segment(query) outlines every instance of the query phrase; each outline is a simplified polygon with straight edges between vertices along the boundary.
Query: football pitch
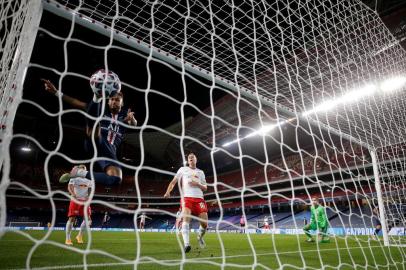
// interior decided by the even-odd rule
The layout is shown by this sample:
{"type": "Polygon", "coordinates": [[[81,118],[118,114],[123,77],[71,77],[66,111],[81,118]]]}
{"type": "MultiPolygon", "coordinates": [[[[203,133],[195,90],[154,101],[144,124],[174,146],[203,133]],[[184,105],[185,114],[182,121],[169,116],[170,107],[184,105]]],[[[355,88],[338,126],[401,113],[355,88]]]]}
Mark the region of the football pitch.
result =
{"type": "MultiPolygon", "coordinates": [[[[331,238],[331,242],[321,244],[305,242],[305,236],[287,235],[252,235],[225,233],[218,235],[214,233],[209,233],[205,236],[207,247],[203,249],[198,248],[196,234],[192,233],[191,238],[192,251],[183,258],[180,246],[176,234],[143,232],[138,234],[127,232],[108,232],[104,231],[92,232],[90,243],[88,237],[85,238],[85,244],[68,247],[64,245],[64,231],[53,231],[45,241],[41,243],[37,240],[44,240],[45,232],[39,231],[30,231],[28,237],[20,234],[23,232],[7,232],[0,240],[0,269],[24,269],[28,267],[34,269],[84,269],[84,263],[90,269],[251,269],[319,269],[325,267],[324,269],[405,269],[406,248],[392,247],[384,247],[382,241],[374,241],[365,236],[341,238],[331,238]],[[136,261],[138,266],[133,267],[136,261]]],[[[77,231],[73,231],[72,236],[76,237],[77,231]]]]}

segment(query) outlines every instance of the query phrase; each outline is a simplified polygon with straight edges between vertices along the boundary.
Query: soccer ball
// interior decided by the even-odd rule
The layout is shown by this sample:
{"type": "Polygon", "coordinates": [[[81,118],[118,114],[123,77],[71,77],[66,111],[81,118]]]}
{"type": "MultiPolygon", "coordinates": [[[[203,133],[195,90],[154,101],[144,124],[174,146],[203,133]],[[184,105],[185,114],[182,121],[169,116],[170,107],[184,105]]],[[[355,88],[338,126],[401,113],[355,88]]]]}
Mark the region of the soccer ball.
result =
{"type": "Polygon", "coordinates": [[[109,97],[113,96],[120,91],[121,87],[121,83],[119,78],[118,75],[111,71],[107,71],[103,69],[100,69],[93,74],[90,79],[90,85],[92,90],[97,97],[102,97],[103,95],[103,90],[105,94],[105,97],[109,97]]]}

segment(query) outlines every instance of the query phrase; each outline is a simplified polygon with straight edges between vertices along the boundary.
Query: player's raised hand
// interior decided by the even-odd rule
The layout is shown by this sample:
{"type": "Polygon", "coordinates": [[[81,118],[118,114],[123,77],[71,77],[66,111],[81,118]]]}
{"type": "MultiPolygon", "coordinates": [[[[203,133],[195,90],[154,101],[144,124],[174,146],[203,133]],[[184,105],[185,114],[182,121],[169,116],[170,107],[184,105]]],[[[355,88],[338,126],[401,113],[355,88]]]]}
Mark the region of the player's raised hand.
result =
{"type": "Polygon", "coordinates": [[[124,121],[128,123],[128,124],[137,125],[137,122],[134,116],[134,112],[132,112],[130,108],[129,108],[127,112],[127,116],[125,117],[124,121]]]}
{"type": "Polygon", "coordinates": [[[129,108],[127,112],[127,114],[124,120],[126,121],[130,121],[133,117],[134,119],[134,112],[132,112],[130,108],[129,108]]]}
{"type": "Polygon", "coordinates": [[[46,91],[54,95],[56,95],[58,91],[54,85],[53,83],[48,80],[44,79],[42,79],[40,80],[44,83],[44,87],[46,91]]]}

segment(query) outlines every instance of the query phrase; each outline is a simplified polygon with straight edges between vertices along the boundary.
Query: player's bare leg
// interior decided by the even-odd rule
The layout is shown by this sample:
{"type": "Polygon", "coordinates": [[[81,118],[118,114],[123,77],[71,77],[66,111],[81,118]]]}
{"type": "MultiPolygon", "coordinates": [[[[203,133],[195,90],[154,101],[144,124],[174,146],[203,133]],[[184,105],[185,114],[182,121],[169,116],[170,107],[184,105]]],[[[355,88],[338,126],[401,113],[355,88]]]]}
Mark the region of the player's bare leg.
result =
{"type": "Polygon", "coordinates": [[[200,248],[205,248],[206,245],[204,239],[203,241],[203,237],[205,234],[207,229],[208,223],[208,216],[206,211],[205,213],[201,213],[199,216],[200,219],[202,219],[200,222],[199,232],[197,237],[200,248]]]}
{"type": "Polygon", "coordinates": [[[74,245],[73,244],[71,240],[71,233],[73,225],[75,221],[76,217],[69,217],[67,222],[66,225],[66,229],[65,231],[66,235],[65,244],[70,246],[74,245]]]}
{"type": "Polygon", "coordinates": [[[179,236],[181,233],[182,225],[182,221],[179,221],[179,222],[176,228],[176,232],[179,236]]]}
{"type": "Polygon", "coordinates": [[[105,170],[106,174],[110,176],[114,176],[122,178],[122,171],[119,167],[113,166],[107,166],[105,170]]]}
{"type": "Polygon", "coordinates": [[[307,237],[307,240],[305,241],[309,242],[313,242],[313,240],[312,236],[310,232],[310,225],[308,225],[310,224],[306,225],[303,229],[304,232],[307,237]]]}
{"type": "MultiPolygon", "coordinates": [[[[84,243],[83,239],[83,235],[86,228],[86,223],[84,217],[80,227],[80,230],[77,236],[76,237],[77,242],[78,244],[82,244],[84,243]]],[[[89,228],[91,225],[92,221],[89,217],[89,228]]]]}
{"type": "Polygon", "coordinates": [[[142,221],[140,224],[140,231],[143,232],[144,232],[144,224],[142,221]]]}
{"type": "Polygon", "coordinates": [[[182,235],[184,243],[184,252],[186,253],[190,252],[191,248],[189,239],[190,229],[191,214],[191,210],[188,208],[184,207],[182,211],[183,222],[182,223],[182,235]]]}

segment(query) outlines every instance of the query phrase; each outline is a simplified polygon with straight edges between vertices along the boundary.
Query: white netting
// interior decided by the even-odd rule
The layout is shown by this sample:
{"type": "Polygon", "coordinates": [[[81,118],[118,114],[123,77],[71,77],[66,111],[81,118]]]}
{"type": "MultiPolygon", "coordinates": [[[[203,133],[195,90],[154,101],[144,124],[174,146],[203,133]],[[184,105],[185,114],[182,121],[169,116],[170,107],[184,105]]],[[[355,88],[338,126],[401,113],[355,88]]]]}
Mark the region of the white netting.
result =
{"type": "Polygon", "coordinates": [[[0,45],[0,123],[0,168],[2,171],[2,180],[0,184],[0,190],[1,194],[0,199],[0,226],[4,227],[6,223],[6,207],[5,195],[8,183],[8,176],[10,169],[10,161],[9,154],[7,150],[12,139],[13,123],[17,107],[21,101],[21,96],[25,75],[32,50],[35,37],[32,33],[36,31],[36,27],[38,26],[42,10],[39,5],[40,1],[3,1],[0,5],[0,32],[1,36],[0,45]]]}
{"type": "MultiPolygon", "coordinates": [[[[126,145],[119,163],[125,170],[124,183],[118,188],[97,187],[91,203],[96,210],[107,209],[129,215],[131,228],[138,228],[138,216],[145,211],[160,223],[150,223],[156,229],[167,230],[178,206],[179,195],[168,201],[162,199],[165,187],[188,151],[193,150],[207,171],[209,187],[205,200],[214,208],[209,215],[209,227],[216,233],[208,244],[206,256],[185,256],[181,251],[182,240],[173,236],[166,245],[175,246],[179,256],[156,254],[157,243],[144,241],[146,233],[135,230],[131,235],[137,246],[129,248],[132,256],[121,255],[102,246],[94,247],[99,241],[88,229],[89,240],[84,249],[69,248],[49,238],[58,223],[57,205],[68,201],[63,187],[53,182],[70,163],[90,163],[92,169],[99,156],[75,155],[62,144],[71,139],[76,147],[81,136],[69,115],[79,110],[63,107],[61,97],[55,108],[28,92],[29,86],[25,86],[19,123],[33,122],[38,128],[49,129],[51,124],[55,126],[45,139],[19,127],[12,140],[23,139],[42,153],[41,164],[24,174],[25,167],[8,140],[6,145],[12,157],[6,157],[7,170],[3,170],[1,201],[17,205],[18,198],[29,200],[36,197],[49,202],[52,215],[45,218],[51,228],[41,240],[34,240],[29,233],[18,233],[35,242],[24,262],[26,266],[43,266],[52,269],[52,261],[37,262],[33,254],[40,253],[42,245],[48,244],[83,255],[77,267],[120,266],[124,263],[136,268],[145,263],[179,267],[189,266],[229,268],[301,269],[375,267],[402,269],[406,259],[404,251],[406,222],[405,218],[404,141],[404,94],[406,79],[406,53],[375,13],[359,1],[330,0],[326,1],[159,1],[60,1],[43,1],[44,9],[68,19],[63,26],[41,23],[39,36],[60,45],[58,50],[45,52],[50,62],[40,52],[31,62],[32,79],[53,76],[55,85],[66,94],[90,98],[91,91],[85,94],[67,90],[77,86],[86,87],[91,72],[99,68],[110,68],[118,74],[129,96],[139,98],[132,105],[145,102],[145,116],[126,138],[126,145]],[[331,244],[327,249],[318,243],[310,247],[304,245],[303,226],[309,219],[308,205],[312,196],[320,197],[330,224],[331,244]],[[179,110],[178,121],[169,127],[154,123],[154,111],[160,111],[164,118],[167,110],[179,110]],[[372,240],[377,222],[382,223],[385,241],[372,240]],[[240,215],[247,225],[243,229],[247,236],[222,234],[223,231],[240,231],[240,215]],[[156,65],[170,71],[172,76],[156,77],[156,65]],[[168,88],[179,88],[181,94],[163,90],[158,81],[168,81],[168,88]],[[106,258],[91,264],[88,256],[101,253],[106,258]],[[108,39],[92,40],[89,31],[101,33],[108,39]],[[123,75],[135,60],[140,62],[134,72],[123,75]],[[40,115],[49,120],[48,126],[35,121],[40,115]],[[139,152],[137,163],[131,161],[132,152],[139,152]],[[82,66],[95,69],[87,73],[81,73],[82,66]],[[204,108],[199,99],[209,99],[204,108]],[[75,58],[83,58],[83,63],[75,63],[75,58]],[[13,173],[7,172],[11,160],[13,173]],[[272,260],[264,260],[264,255],[272,256],[272,260]],[[39,186],[35,178],[42,178],[39,186]],[[267,238],[267,245],[259,243],[267,238]]],[[[10,30],[1,41],[2,51],[1,63],[7,71],[1,74],[2,98],[10,92],[13,72],[8,71],[20,31],[10,30]]],[[[11,1],[2,6],[2,14],[12,14],[12,18],[25,18],[24,9],[11,1]]],[[[2,207],[1,226],[5,229],[7,208],[2,207]]],[[[14,115],[1,118],[12,122],[14,115]]],[[[65,266],[55,263],[57,268],[65,266]]]]}

